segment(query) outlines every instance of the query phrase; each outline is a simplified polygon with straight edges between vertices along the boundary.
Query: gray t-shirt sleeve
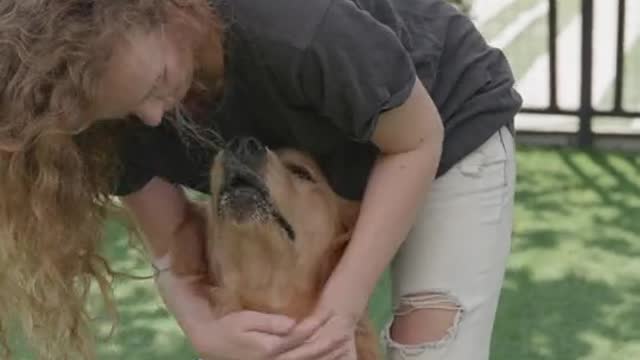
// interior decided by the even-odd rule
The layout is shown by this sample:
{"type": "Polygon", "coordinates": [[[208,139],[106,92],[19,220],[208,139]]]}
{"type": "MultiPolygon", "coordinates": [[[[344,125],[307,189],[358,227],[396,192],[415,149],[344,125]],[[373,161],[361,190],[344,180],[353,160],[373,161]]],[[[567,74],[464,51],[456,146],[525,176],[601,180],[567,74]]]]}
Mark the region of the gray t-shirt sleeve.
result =
{"type": "Polygon", "coordinates": [[[367,142],[373,133],[380,113],[400,105],[407,99],[416,80],[415,68],[410,56],[397,36],[391,29],[376,20],[368,12],[358,8],[356,4],[349,0],[334,0],[328,8],[308,48],[306,48],[298,69],[298,77],[304,98],[324,117],[328,118],[355,141],[367,142]]]}

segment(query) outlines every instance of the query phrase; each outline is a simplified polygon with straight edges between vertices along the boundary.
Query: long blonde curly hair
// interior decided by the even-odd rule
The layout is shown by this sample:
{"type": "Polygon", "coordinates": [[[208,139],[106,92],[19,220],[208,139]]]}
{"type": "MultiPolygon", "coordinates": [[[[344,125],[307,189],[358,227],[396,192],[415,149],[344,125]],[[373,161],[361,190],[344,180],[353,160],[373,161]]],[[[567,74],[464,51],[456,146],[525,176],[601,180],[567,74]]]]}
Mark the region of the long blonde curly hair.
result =
{"type": "Polygon", "coordinates": [[[41,359],[95,358],[94,341],[90,333],[90,320],[86,305],[89,288],[96,281],[104,299],[112,311],[111,282],[113,273],[100,253],[104,222],[114,207],[110,194],[117,179],[119,166],[116,155],[120,135],[130,120],[96,122],[87,118],[86,109],[90,108],[96,85],[110,56],[111,42],[133,30],[152,30],[183,18],[184,27],[209,35],[216,33],[217,16],[206,0],[0,0],[0,340],[8,355],[8,327],[18,321],[41,359]]]}

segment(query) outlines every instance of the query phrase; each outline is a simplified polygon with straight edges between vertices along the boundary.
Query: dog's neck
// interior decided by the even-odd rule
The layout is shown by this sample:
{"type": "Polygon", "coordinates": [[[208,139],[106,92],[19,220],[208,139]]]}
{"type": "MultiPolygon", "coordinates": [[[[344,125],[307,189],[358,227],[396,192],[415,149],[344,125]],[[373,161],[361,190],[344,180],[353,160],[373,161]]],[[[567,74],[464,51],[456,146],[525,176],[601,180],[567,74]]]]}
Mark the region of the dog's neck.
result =
{"type": "Polygon", "coordinates": [[[318,264],[301,263],[295,253],[294,247],[279,235],[260,226],[245,226],[233,227],[218,232],[210,244],[210,266],[214,271],[217,284],[237,305],[241,309],[284,314],[298,318],[305,316],[313,309],[314,304],[312,299],[316,299],[324,279],[317,279],[323,275],[317,273],[319,268],[318,264]]]}

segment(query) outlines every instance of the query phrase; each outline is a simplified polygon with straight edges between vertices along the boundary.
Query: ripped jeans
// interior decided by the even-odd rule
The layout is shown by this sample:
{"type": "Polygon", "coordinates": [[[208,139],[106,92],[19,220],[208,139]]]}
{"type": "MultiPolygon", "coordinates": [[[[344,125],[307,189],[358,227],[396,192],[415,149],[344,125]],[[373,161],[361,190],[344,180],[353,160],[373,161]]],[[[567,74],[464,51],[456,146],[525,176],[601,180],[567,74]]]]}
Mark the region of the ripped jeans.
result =
{"type": "Polygon", "coordinates": [[[503,128],[478,149],[466,157],[445,174],[436,180],[414,227],[395,258],[391,267],[394,305],[394,318],[389,321],[382,334],[389,360],[488,360],[492,331],[511,242],[515,175],[514,138],[507,128],[503,128]]]}

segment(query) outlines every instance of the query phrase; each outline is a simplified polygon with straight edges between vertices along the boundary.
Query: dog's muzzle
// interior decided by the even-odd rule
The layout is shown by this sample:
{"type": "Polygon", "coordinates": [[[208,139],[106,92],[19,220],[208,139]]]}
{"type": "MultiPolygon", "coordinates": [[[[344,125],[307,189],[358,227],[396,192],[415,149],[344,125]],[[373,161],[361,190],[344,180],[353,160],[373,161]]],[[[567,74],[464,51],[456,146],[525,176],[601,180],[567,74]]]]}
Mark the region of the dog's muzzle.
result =
{"type": "Polygon", "coordinates": [[[224,177],[219,196],[218,212],[220,216],[227,216],[239,222],[263,222],[274,219],[285,231],[290,239],[294,240],[295,234],[291,226],[275,207],[272,202],[266,185],[261,175],[267,159],[267,148],[259,141],[253,137],[234,138],[225,146],[222,160],[224,177]]]}
{"type": "Polygon", "coordinates": [[[232,140],[225,146],[223,156],[223,172],[224,176],[222,186],[220,190],[220,198],[219,211],[239,221],[258,220],[268,213],[268,192],[264,183],[259,174],[266,159],[266,150],[260,142],[253,138],[237,138],[232,140]]]}

